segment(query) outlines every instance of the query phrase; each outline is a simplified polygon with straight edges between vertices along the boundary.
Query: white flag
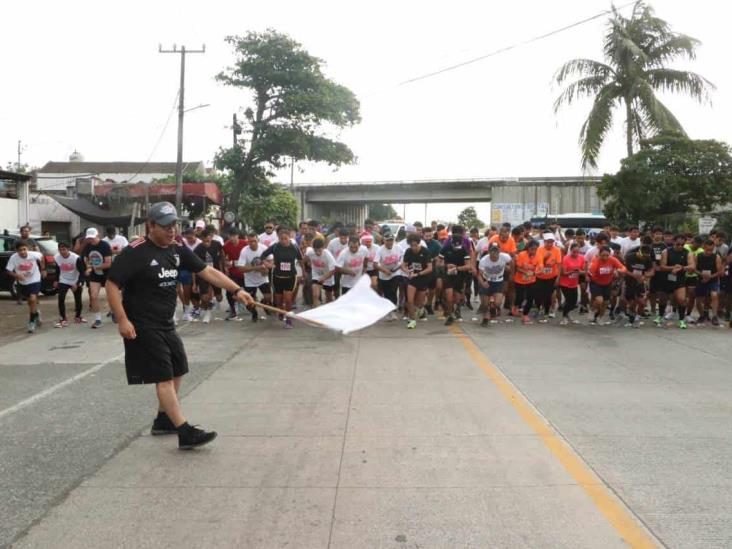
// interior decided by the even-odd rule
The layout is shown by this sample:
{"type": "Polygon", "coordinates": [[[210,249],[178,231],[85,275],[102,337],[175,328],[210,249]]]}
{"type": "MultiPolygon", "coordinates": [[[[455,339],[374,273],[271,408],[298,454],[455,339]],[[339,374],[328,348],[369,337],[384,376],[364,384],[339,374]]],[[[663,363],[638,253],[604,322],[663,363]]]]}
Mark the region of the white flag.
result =
{"type": "Polygon", "coordinates": [[[390,301],[379,296],[370,286],[370,279],[369,275],[363,275],[347,293],[331,303],[301,313],[290,315],[296,318],[317,323],[332,330],[346,334],[365,328],[375,323],[397,307],[390,301]]]}

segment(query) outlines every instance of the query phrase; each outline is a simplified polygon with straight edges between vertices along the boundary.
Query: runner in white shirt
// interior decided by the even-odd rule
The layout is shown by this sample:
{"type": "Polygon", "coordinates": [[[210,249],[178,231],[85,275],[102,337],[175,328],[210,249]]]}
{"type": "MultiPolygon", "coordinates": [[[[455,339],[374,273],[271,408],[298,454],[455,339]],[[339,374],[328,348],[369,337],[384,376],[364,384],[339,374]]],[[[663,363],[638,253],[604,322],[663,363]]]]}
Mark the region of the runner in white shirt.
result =
{"type": "Polygon", "coordinates": [[[635,249],[640,248],[641,244],[640,231],[638,227],[631,227],[628,232],[628,236],[622,239],[619,243],[621,247],[621,257],[625,258],[629,252],[635,249]]]}
{"type": "Polygon", "coordinates": [[[500,247],[494,243],[489,248],[489,253],[483,256],[478,264],[480,292],[483,309],[483,318],[481,326],[487,326],[490,318],[490,322],[497,322],[496,318],[501,309],[504,295],[504,279],[507,275],[510,279],[512,259],[509,254],[500,252],[500,247]]]}
{"type": "Polygon", "coordinates": [[[337,270],[341,273],[341,292],[344,294],[353,287],[364,272],[368,256],[368,252],[366,248],[360,244],[358,236],[351,236],[348,240],[348,248],[342,251],[336,261],[337,270]]]}
{"type": "Polygon", "coordinates": [[[102,240],[108,243],[112,251],[112,256],[113,260],[129,244],[127,238],[122,235],[117,234],[117,228],[111,225],[106,227],[106,236],[102,240]]]}
{"type": "Polygon", "coordinates": [[[324,239],[316,238],[313,242],[313,246],[307,249],[304,256],[306,263],[311,267],[312,284],[311,288],[314,308],[321,304],[321,288],[325,291],[326,303],[332,302],[335,282],[334,274],[336,270],[336,260],[331,253],[325,247],[324,239]]]}
{"type": "Polygon", "coordinates": [[[80,273],[85,270],[84,264],[78,255],[71,251],[69,245],[62,241],[58,246],[59,253],[54,256],[54,260],[58,268],[59,275],[58,281],[54,283],[54,287],[58,290],[58,299],[59,319],[55,326],[57,328],[68,327],[68,322],[66,312],[65,301],[68,292],[70,289],[74,298],[75,308],[75,319],[76,323],[81,323],[86,322],[82,315],[82,299],[83,287],[79,282],[80,273]]]}
{"type": "MultiPolygon", "coordinates": [[[[339,228],[335,237],[328,242],[327,248],[336,260],[344,250],[348,248],[349,231],[345,228],[339,228]]],[[[340,282],[343,274],[336,270],[334,290],[334,295],[337,299],[341,292],[341,286],[340,282]]]]}
{"type": "Polygon", "coordinates": [[[42,253],[29,250],[29,241],[20,240],[15,244],[16,252],[9,258],[6,269],[8,275],[18,281],[20,294],[27,299],[29,310],[28,332],[32,334],[40,323],[39,314],[37,310],[37,296],[41,288],[41,279],[46,277],[45,262],[42,253]]]}
{"type": "Polygon", "coordinates": [[[273,220],[268,220],[270,221],[265,222],[264,228],[264,232],[258,236],[259,244],[264,249],[265,249],[276,243],[278,239],[277,233],[275,231],[275,224],[273,220]]]}
{"type": "Polygon", "coordinates": [[[373,235],[369,233],[364,233],[360,238],[361,243],[366,249],[368,253],[366,265],[366,272],[369,276],[371,280],[371,285],[372,289],[377,290],[378,278],[378,271],[375,266],[375,260],[379,250],[379,246],[374,243],[373,235]]]}
{"type": "MultiPolygon", "coordinates": [[[[248,245],[242,249],[237,265],[241,269],[244,274],[244,281],[245,291],[251,295],[253,299],[257,300],[257,291],[259,290],[262,295],[262,302],[266,304],[270,304],[270,297],[271,293],[269,277],[268,278],[269,270],[264,263],[262,255],[266,248],[260,244],[258,235],[254,232],[250,232],[247,237],[248,241],[248,245]]],[[[266,319],[266,315],[257,311],[255,306],[251,306],[247,308],[251,313],[253,322],[257,322],[260,319],[266,319]]]]}
{"type": "MultiPolygon", "coordinates": [[[[401,270],[400,270],[403,254],[400,248],[395,245],[395,239],[393,234],[389,233],[384,235],[384,245],[381,246],[376,256],[376,261],[375,265],[378,271],[378,277],[379,291],[381,295],[396,305],[397,305],[397,291],[401,270]]],[[[388,316],[387,320],[392,321],[397,320],[397,315],[393,312],[388,316]]]]}

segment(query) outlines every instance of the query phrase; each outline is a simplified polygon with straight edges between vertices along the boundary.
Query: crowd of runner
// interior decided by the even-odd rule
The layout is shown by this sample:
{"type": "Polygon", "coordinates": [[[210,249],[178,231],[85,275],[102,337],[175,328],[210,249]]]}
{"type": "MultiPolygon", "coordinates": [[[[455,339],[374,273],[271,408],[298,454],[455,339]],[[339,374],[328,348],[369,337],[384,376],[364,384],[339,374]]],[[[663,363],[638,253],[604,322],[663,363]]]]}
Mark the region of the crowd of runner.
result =
{"type": "MultiPolygon", "coordinates": [[[[663,327],[675,322],[683,330],[690,324],[719,326],[729,321],[732,308],[732,260],[726,235],[719,231],[706,235],[675,234],[657,227],[647,229],[607,227],[592,233],[553,226],[534,228],[529,222],[512,228],[509,224],[485,229],[415,223],[394,234],[368,219],[363,227],[336,223],[324,230],[317,221],[303,221],[295,231],[268,220],[262,232],[229,229],[222,237],[216,227],[199,220],[175,237],[207,265],[226,274],[260,303],[285,311],[319,306],[347,293],[364,274],[370,277],[372,288],[398,307],[384,321],[405,321],[409,330],[433,316],[450,325],[466,316],[484,326],[498,322],[547,323],[559,316],[558,324],[577,324],[583,316],[591,324],[620,324],[638,328],[646,318],[663,327]]],[[[74,296],[74,323],[87,323],[82,313],[83,286],[87,286],[93,329],[103,326],[98,296],[114,259],[129,243],[110,226],[104,239],[95,228],[88,228],[71,242],[60,242],[56,258],[59,319],[54,325],[60,329],[69,325],[65,301],[69,291],[74,296]]],[[[268,318],[263,307],[241,308],[232,295],[221,291],[187,270],[177,270],[177,290],[183,313],[174,321],[210,323],[217,309],[229,321],[249,318],[254,322],[268,318]]],[[[40,321],[36,303],[45,269],[42,255],[34,250],[30,240],[20,240],[6,270],[16,280],[29,308],[28,330],[33,333],[40,321]]],[[[292,327],[291,317],[278,314],[285,328],[292,327]]]]}

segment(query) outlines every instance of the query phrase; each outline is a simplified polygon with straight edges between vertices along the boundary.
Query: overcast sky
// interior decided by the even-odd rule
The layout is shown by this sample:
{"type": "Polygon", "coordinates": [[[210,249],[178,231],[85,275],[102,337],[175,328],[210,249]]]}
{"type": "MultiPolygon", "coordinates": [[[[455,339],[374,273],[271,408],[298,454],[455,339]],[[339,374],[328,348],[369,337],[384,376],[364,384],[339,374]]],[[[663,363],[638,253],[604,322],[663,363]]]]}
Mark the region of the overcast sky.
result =
{"type": "MultiPolygon", "coordinates": [[[[577,175],[581,173],[577,137],[590,103],[579,104],[555,116],[551,106],[559,91],[552,83],[552,75],[563,62],[574,57],[602,58],[603,18],[541,41],[414,84],[398,86],[398,82],[522,41],[582,19],[609,7],[606,0],[401,2],[375,0],[359,3],[315,0],[253,2],[193,1],[60,2],[4,2],[0,46],[4,52],[2,100],[0,106],[0,164],[15,161],[18,138],[25,144],[22,161],[38,167],[50,160],[66,160],[75,148],[89,161],[175,161],[176,119],[173,109],[178,86],[179,56],[158,54],[158,45],[186,44],[191,49],[206,43],[206,53],[187,58],[186,105],[211,104],[186,116],[184,159],[210,162],[219,147],[231,144],[231,114],[250,100],[244,92],[220,86],[212,77],[234,59],[224,36],[271,28],[289,34],[326,62],[326,74],[352,89],[361,101],[363,123],[341,135],[359,157],[358,164],[335,171],[327,167],[301,165],[294,176],[299,182],[577,175]]],[[[650,3],[673,28],[702,40],[696,62],[675,65],[697,71],[717,85],[712,107],[700,106],[686,97],[662,97],[693,138],[713,138],[732,142],[732,73],[729,69],[731,3],[721,0],[657,0],[650,3]]],[[[616,171],[624,152],[621,117],[601,153],[599,172],[616,171]]],[[[451,217],[459,206],[430,206],[428,217],[451,217]]],[[[423,218],[424,206],[407,207],[407,218],[423,218]]]]}

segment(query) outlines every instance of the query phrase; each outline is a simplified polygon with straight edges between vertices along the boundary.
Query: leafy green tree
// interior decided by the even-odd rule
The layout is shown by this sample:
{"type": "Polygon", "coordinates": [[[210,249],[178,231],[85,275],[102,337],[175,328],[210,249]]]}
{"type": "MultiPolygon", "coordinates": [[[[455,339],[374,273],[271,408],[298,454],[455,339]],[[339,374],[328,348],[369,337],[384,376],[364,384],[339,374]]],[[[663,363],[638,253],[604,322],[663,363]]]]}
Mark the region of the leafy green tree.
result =
{"type": "Polygon", "coordinates": [[[235,63],[217,75],[216,79],[223,84],[247,91],[253,105],[245,109],[241,137],[233,149],[219,151],[217,164],[230,171],[232,176],[229,196],[230,206],[238,211],[242,206],[246,187],[264,182],[274,169],[283,168],[291,159],[326,163],[333,166],[353,163],[356,157],[349,147],[332,136],[334,132],[360,122],[359,103],[352,91],[326,77],[322,71],[323,60],[311,55],[298,43],[286,35],[272,30],[261,32],[250,32],[243,36],[230,36],[225,39],[234,48],[235,63]]]}
{"type": "Polygon", "coordinates": [[[474,226],[479,228],[485,226],[484,222],[479,219],[477,215],[475,208],[471,206],[464,209],[458,214],[458,223],[467,229],[466,231],[474,226]]]}
{"type": "Polygon", "coordinates": [[[605,36],[604,45],[605,63],[587,59],[574,59],[564,64],[555,75],[556,83],[561,86],[569,80],[577,78],[566,87],[554,104],[555,112],[565,105],[569,105],[582,98],[593,97],[594,101],[590,112],[580,131],[580,142],[583,168],[596,168],[600,149],[613,123],[615,107],[624,106],[627,154],[632,155],[636,144],[663,131],[684,132],[681,124],[655,94],[659,91],[684,93],[701,102],[708,101],[709,91],[715,87],[704,78],[696,73],[668,68],[666,64],[677,58],[694,59],[699,41],[691,37],[673,32],[665,21],[654,16],[652,9],[641,1],[635,4],[630,18],[623,17],[614,7],[605,36]]]}
{"type": "Polygon", "coordinates": [[[383,220],[394,219],[398,215],[396,210],[389,204],[373,203],[368,204],[369,217],[375,221],[379,221],[383,220]]]}
{"type": "Polygon", "coordinates": [[[730,146],[725,143],[713,140],[691,140],[679,133],[665,133],[644,142],[640,151],[622,161],[620,171],[614,175],[605,175],[598,189],[598,194],[604,202],[604,214],[614,222],[622,224],[657,223],[669,226],[677,226],[683,223],[688,216],[695,213],[707,213],[732,202],[732,158],[730,146]]]}

